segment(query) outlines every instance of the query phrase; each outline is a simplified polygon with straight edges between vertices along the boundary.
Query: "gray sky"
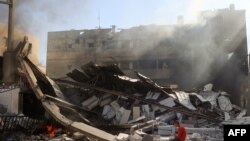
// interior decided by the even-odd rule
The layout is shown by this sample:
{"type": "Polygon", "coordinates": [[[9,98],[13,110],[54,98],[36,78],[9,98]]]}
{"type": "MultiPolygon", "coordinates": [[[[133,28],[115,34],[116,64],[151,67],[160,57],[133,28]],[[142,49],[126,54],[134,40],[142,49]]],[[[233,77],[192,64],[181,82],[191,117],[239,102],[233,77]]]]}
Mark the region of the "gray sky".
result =
{"type": "MultiPolygon", "coordinates": [[[[178,15],[184,15],[184,23],[194,23],[197,18],[198,12],[204,10],[211,10],[228,8],[231,3],[235,4],[236,9],[246,9],[246,14],[248,33],[248,38],[250,34],[249,26],[250,26],[250,0],[17,0],[17,19],[19,28],[22,28],[27,31],[36,36],[40,39],[40,59],[42,64],[46,65],[46,59],[47,33],[49,31],[55,31],[77,29],[89,29],[98,27],[99,23],[98,16],[100,12],[100,24],[102,28],[110,27],[110,25],[115,25],[119,28],[128,28],[134,26],[153,24],[174,24],[178,15]]],[[[0,5],[0,22],[7,22],[7,7],[3,5],[0,5]]]]}

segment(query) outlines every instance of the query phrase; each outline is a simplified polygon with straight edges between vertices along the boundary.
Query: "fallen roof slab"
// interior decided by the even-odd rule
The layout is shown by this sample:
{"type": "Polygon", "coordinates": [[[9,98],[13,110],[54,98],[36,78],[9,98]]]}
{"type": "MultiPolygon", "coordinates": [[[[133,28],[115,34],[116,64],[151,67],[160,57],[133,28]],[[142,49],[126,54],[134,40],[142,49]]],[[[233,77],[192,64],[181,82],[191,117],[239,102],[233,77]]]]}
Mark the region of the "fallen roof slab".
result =
{"type": "Polygon", "coordinates": [[[31,67],[29,59],[25,57],[25,58],[19,60],[23,70],[27,78],[30,85],[37,97],[37,98],[41,100],[43,106],[50,115],[57,121],[64,126],[68,128],[70,128],[76,131],[78,131],[89,137],[102,141],[115,141],[115,136],[101,130],[88,125],[82,122],[76,122],[69,119],[64,115],[60,113],[60,107],[55,104],[54,102],[47,99],[45,101],[45,95],[37,83],[38,81],[31,67]]]}

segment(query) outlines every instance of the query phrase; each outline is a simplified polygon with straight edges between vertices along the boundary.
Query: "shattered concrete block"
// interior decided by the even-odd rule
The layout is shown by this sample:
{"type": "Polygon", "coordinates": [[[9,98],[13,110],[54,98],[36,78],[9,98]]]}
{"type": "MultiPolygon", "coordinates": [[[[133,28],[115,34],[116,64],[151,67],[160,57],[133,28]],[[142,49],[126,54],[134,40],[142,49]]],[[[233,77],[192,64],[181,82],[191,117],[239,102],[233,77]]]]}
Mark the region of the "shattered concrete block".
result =
{"type": "Polygon", "coordinates": [[[185,127],[191,128],[194,128],[194,124],[190,124],[183,123],[181,124],[185,127]]]}
{"type": "Polygon", "coordinates": [[[231,119],[231,118],[228,112],[224,112],[225,120],[226,121],[230,119],[231,119]]]}
{"type": "Polygon", "coordinates": [[[143,113],[146,117],[147,120],[149,120],[149,114],[150,112],[149,105],[142,105],[142,109],[143,113]]]}
{"type": "Polygon", "coordinates": [[[202,135],[205,134],[212,137],[215,137],[219,134],[223,134],[223,131],[221,129],[215,128],[190,128],[186,127],[186,130],[187,134],[198,133],[202,135]]]}
{"type": "Polygon", "coordinates": [[[213,86],[214,85],[210,83],[204,86],[204,91],[212,91],[213,86]]]}
{"type": "Polygon", "coordinates": [[[116,100],[114,101],[109,105],[112,105],[110,106],[116,110],[114,111],[119,111],[120,107],[121,108],[119,104],[118,104],[116,100]]]}
{"type": "Polygon", "coordinates": [[[99,100],[95,100],[97,101],[94,101],[87,106],[88,109],[91,110],[97,106],[98,106],[99,100]]]}
{"type": "Polygon", "coordinates": [[[158,106],[152,105],[152,110],[154,111],[158,111],[156,110],[160,109],[158,106]]]}
{"type": "Polygon", "coordinates": [[[203,135],[203,138],[200,134],[196,133],[194,133],[190,136],[189,140],[194,141],[205,141],[205,137],[203,135]]]}
{"type": "Polygon", "coordinates": [[[120,119],[120,124],[126,124],[128,122],[131,112],[131,110],[124,110],[122,114],[121,121],[120,119]]]}
{"type": "Polygon", "coordinates": [[[158,135],[174,135],[175,134],[174,130],[175,131],[173,126],[171,125],[167,125],[169,126],[160,126],[156,127],[158,128],[158,135]]]}
{"type": "Polygon", "coordinates": [[[154,111],[150,112],[149,111],[148,120],[152,120],[155,119],[155,115],[154,111]]]}
{"type": "Polygon", "coordinates": [[[148,113],[150,112],[149,105],[142,105],[142,111],[148,113]]]}
{"type": "MultiPolygon", "coordinates": [[[[122,107],[117,111],[116,112],[115,121],[113,121],[117,124],[119,124],[121,120],[122,116],[123,113],[125,109],[122,107]]],[[[113,108],[113,107],[112,106],[112,108],[113,108]]]]}
{"type": "Polygon", "coordinates": [[[116,138],[117,141],[127,141],[129,137],[129,135],[124,133],[119,133],[119,134],[116,138]]]}
{"type": "Polygon", "coordinates": [[[135,135],[130,135],[129,137],[129,141],[142,141],[142,137],[140,135],[134,134],[135,135]]]}
{"type": "Polygon", "coordinates": [[[147,94],[145,99],[150,99],[157,100],[160,95],[160,93],[156,92],[158,93],[156,93],[149,91],[147,94]]]}
{"type": "Polygon", "coordinates": [[[111,94],[106,94],[108,93],[104,94],[105,95],[101,98],[104,99],[105,99],[111,96],[111,94]]]}
{"type": "Polygon", "coordinates": [[[153,141],[153,136],[149,135],[145,135],[142,140],[143,141],[153,141]]]}
{"type": "Polygon", "coordinates": [[[221,110],[226,111],[228,112],[232,110],[232,106],[231,102],[228,97],[223,96],[219,96],[217,100],[218,100],[219,106],[221,110]]]}
{"type": "Polygon", "coordinates": [[[79,132],[74,132],[72,138],[76,140],[79,140],[85,137],[84,134],[83,134],[79,132]]]}
{"type": "MultiPolygon", "coordinates": [[[[159,102],[160,104],[168,107],[172,107],[176,105],[173,98],[169,97],[170,98],[167,98],[163,100],[162,100],[159,102]]],[[[154,109],[157,109],[157,110],[160,109],[161,113],[162,112],[166,110],[163,108],[159,108],[158,106],[158,109],[156,108],[154,109]]]]}
{"type": "Polygon", "coordinates": [[[106,99],[105,99],[101,101],[99,105],[102,107],[105,105],[110,104],[108,103],[112,102],[112,99],[110,98],[106,99]]]}
{"type": "Polygon", "coordinates": [[[246,110],[242,110],[237,116],[236,119],[239,119],[246,115],[246,110]]]}
{"type": "Polygon", "coordinates": [[[163,122],[168,122],[174,119],[175,119],[176,115],[174,112],[168,112],[170,113],[166,113],[160,116],[160,120],[163,122]]]}
{"type": "Polygon", "coordinates": [[[147,94],[145,99],[151,99],[153,94],[150,90],[147,94]]]}
{"type": "Polygon", "coordinates": [[[102,115],[104,119],[109,119],[113,118],[116,114],[112,107],[109,105],[105,105],[103,109],[102,115]]]}
{"type": "Polygon", "coordinates": [[[145,115],[144,115],[140,117],[139,117],[136,119],[132,120],[128,122],[129,124],[133,123],[146,119],[145,115]]]}
{"type": "Polygon", "coordinates": [[[183,91],[176,91],[175,93],[180,103],[187,108],[191,110],[196,110],[196,109],[193,105],[190,100],[189,94],[183,91]]]}
{"type": "Polygon", "coordinates": [[[89,106],[90,104],[96,101],[98,101],[98,98],[95,96],[93,96],[91,97],[86,100],[82,102],[82,106],[85,107],[89,106]]]}
{"type": "Polygon", "coordinates": [[[126,100],[128,100],[128,98],[124,96],[122,96],[119,98],[126,100]]]}
{"type": "Polygon", "coordinates": [[[140,117],[140,107],[133,107],[133,120],[134,120],[140,117]]]}
{"type": "Polygon", "coordinates": [[[160,94],[161,93],[154,93],[152,97],[153,100],[157,100],[159,98],[160,94]]]}
{"type": "Polygon", "coordinates": [[[224,121],[223,124],[226,125],[250,125],[250,116],[246,116],[248,117],[244,117],[237,119],[231,119],[227,121],[224,121]]]}
{"type": "Polygon", "coordinates": [[[190,136],[193,138],[200,138],[202,136],[198,133],[194,133],[190,136]]]}

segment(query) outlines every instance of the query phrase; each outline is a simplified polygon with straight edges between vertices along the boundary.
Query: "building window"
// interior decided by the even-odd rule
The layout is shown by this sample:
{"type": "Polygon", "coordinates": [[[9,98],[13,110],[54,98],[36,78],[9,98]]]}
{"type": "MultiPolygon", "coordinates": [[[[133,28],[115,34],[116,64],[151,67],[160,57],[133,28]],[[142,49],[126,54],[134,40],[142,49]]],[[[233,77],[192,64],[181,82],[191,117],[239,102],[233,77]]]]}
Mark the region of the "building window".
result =
{"type": "Polygon", "coordinates": [[[75,43],[78,44],[80,43],[80,38],[79,38],[75,40],[75,43]]]}
{"type": "Polygon", "coordinates": [[[138,68],[141,69],[156,69],[157,67],[157,65],[156,60],[139,60],[138,63],[138,68]]]}
{"type": "Polygon", "coordinates": [[[106,46],[106,41],[102,41],[102,45],[103,47],[106,46]]]}
{"type": "Polygon", "coordinates": [[[94,48],[94,43],[88,43],[88,47],[90,48],[94,48]]]}
{"type": "Polygon", "coordinates": [[[74,45],[70,44],[69,43],[68,48],[72,48],[73,46],[74,45]]]}

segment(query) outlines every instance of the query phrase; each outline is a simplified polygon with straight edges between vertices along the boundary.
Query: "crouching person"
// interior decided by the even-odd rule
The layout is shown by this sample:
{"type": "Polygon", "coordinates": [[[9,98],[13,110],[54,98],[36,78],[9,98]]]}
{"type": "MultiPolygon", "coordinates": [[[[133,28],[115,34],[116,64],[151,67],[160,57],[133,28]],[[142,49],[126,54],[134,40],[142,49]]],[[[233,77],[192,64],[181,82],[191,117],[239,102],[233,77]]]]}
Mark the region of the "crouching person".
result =
{"type": "Polygon", "coordinates": [[[184,126],[180,124],[178,120],[177,119],[174,123],[175,127],[179,128],[178,129],[177,131],[178,131],[174,139],[172,140],[175,141],[185,141],[186,139],[186,130],[184,126]]]}

